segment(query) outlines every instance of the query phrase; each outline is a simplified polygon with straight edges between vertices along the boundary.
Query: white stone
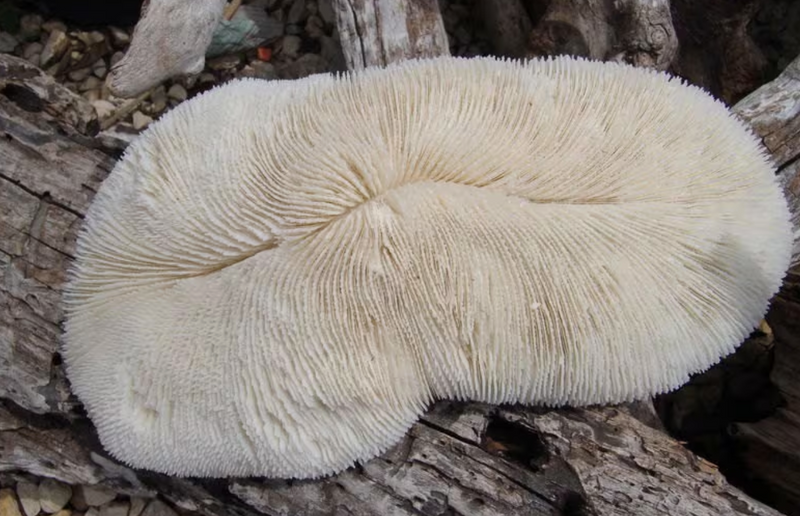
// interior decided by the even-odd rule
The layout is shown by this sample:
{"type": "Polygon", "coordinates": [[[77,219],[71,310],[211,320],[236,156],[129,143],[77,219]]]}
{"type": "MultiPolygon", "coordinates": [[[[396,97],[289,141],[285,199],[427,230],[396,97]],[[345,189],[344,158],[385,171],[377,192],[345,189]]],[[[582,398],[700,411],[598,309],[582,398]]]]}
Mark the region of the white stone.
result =
{"type": "Polygon", "coordinates": [[[101,119],[108,118],[116,109],[114,104],[106,100],[96,100],[91,103],[97,113],[98,117],[101,119]]]}
{"type": "Polygon", "coordinates": [[[69,47],[69,39],[65,33],[59,30],[53,30],[50,34],[42,52],[41,59],[41,66],[45,68],[59,61],[69,47]]]}
{"type": "Polygon", "coordinates": [[[146,115],[140,111],[135,111],[132,118],[133,127],[137,130],[142,130],[154,120],[151,117],[146,115]]]}
{"type": "Polygon", "coordinates": [[[50,479],[45,479],[39,484],[38,491],[39,499],[42,511],[49,513],[54,513],[64,508],[72,496],[72,490],[69,485],[50,479]]]}

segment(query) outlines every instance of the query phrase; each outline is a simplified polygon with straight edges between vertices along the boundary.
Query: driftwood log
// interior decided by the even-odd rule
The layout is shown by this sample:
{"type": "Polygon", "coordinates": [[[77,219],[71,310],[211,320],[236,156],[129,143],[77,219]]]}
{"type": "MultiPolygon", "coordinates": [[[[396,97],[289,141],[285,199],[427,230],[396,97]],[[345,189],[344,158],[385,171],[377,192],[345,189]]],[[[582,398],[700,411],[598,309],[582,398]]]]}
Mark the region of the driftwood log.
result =
{"type": "MultiPolygon", "coordinates": [[[[800,515],[800,384],[797,379],[800,375],[800,235],[796,235],[791,271],[784,282],[784,289],[774,301],[767,319],[774,334],[775,355],[771,378],[779,390],[784,402],[774,415],[753,423],[741,423],[736,426],[736,438],[742,450],[743,460],[751,476],[759,480],[771,498],[789,514],[800,515]]],[[[778,78],[745,98],[735,106],[737,113],[753,127],[773,156],[791,209],[795,228],[800,228],[800,58],[796,58],[778,78]]]]}
{"type": "MultiPolygon", "coordinates": [[[[123,492],[145,496],[162,496],[180,508],[205,514],[437,514],[599,514],[639,515],[718,514],[779,515],[727,483],[715,466],[697,457],[660,430],[647,404],[582,410],[553,410],[446,402],[436,404],[403,441],[382,456],[339,475],[316,481],[286,481],[263,479],[198,480],[173,478],[128,468],[110,459],[99,445],[92,426],[69,389],[58,352],[61,319],[60,294],[83,215],[118,154],[94,136],[98,123],[82,100],[24,61],[0,55],[0,248],[0,471],[52,477],[70,483],[103,484],[123,492]]],[[[775,155],[796,157],[800,150],[796,135],[797,116],[780,109],[785,98],[781,88],[764,88],[758,102],[750,101],[747,115],[775,155]]],[[[783,295],[791,304],[798,300],[798,290],[786,290],[783,295]]]]}
{"type": "Polygon", "coordinates": [[[437,0],[333,0],[338,32],[346,64],[349,70],[356,70],[372,66],[384,66],[390,63],[407,59],[431,57],[449,54],[449,45],[437,0]]]}

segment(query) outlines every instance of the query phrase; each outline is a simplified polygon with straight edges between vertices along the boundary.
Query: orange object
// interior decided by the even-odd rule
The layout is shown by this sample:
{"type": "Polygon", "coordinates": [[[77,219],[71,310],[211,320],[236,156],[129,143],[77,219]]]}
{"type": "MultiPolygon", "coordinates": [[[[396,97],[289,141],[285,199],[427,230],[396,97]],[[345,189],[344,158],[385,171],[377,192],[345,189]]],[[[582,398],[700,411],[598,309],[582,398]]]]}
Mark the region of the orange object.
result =
{"type": "Polygon", "coordinates": [[[257,52],[257,56],[259,60],[267,62],[271,60],[272,54],[272,49],[267,47],[258,47],[257,52]]]}

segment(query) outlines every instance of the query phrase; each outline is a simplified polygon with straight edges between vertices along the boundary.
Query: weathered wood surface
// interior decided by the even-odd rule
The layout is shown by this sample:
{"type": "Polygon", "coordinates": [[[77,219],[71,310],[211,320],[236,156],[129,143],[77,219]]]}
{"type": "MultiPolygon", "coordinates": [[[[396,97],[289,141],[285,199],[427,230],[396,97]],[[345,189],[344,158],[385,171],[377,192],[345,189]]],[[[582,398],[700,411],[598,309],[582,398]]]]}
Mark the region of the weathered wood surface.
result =
{"type": "Polygon", "coordinates": [[[680,42],[679,54],[673,65],[673,71],[693,83],[706,89],[729,104],[733,104],[763,83],[763,75],[767,62],[747,29],[757,11],[764,3],[760,0],[705,0],[701,2],[694,0],[671,0],[674,26],[680,42]]]}
{"type": "Polygon", "coordinates": [[[549,410],[444,402],[436,404],[399,444],[379,458],[326,480],[294,482],[259,479],[196,481],[131,470],[109,459],[97,442],[92,426],[69,391],[57,351],[61,320],[60,295],[81,220],[97,187],[113,166],[112,153],[80,130],[81,101],[59,86],[52,83],[47,96],[25,84],[38,71],[10,56],[0,56],[0,69],[9,70],[0,89],[0,213],[0,434],[0,471],[22,471],[56,478],[70,483],[105,484],[130,493],[152,496],[157,492],[180,507],[208,514],[478,514],[617,514],[621,515],[738,514],[775,515],[779,514],[730,486],[714,467],[695,456],[659,430],[646,426],[623,407],[586,410],[549,410]]]}
{"type": "Polygon", "coordinates": [[[547,4],[545,12],[535,25],[529,39],[528,54],[534,56],[565,54],[581,56],[599,60],[612,60],[664,70],[669,67],[677,55],[678,41],[672,21],[669,0],[626,0],[610,2],[605,0],[553,0],[547,4]]]}
{"type": "Polygon", "coordinates": [[[350,71],[372,66],[384,66],[390,63],[406,59],[432,57],[449,54],[449,45],[437,0],[333,0],[333,4],[339,36],[347,67],[350,71]]]}
{"type": "MultiPolygon", "coordinates": [[[[771,378],[783,397],[784,405],[772,416],[757,422],[738,424],[736,437],[742,444],[742,455],[751,475],[760,480],[769,492],[789,514],[800,514],[800,384],[797,380],[800,376],[800,234],[796,234],[791,269],[782,292],[775,300],[767,318],[774,334],[775,356],[771,378]]],[[[745,98],[735,106],[735,111],[751,124],[773,156],[792,212],[795,229],[800,228],[800,56],[778,78],[745,98]]]]}

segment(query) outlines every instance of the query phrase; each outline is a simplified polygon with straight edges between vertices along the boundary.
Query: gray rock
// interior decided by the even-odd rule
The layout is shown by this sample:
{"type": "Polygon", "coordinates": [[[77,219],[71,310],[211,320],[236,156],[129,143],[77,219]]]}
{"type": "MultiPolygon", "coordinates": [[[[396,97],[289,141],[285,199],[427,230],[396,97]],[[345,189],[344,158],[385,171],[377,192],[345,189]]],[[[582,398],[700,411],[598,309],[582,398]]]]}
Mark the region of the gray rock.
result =
{"type": "Polygon", "coordinates": [[[320,73],[324,73],[329,71],[329,64],[318,55],[314,54],[305,54],[297,60],[289,63],[279,68],[278,71],[279,78],[284,79],[296,79],[320,73]]]}
{"type": "MultiPolygon", "coordinates": [[[[22,53],[22,57],[27,60],[32,62],[32,59],[34,56],[40,56],[43,49],[43,45],[38,42],[33,42],[27,44],[24,48],[22,53]]],[[[38,65],[38,57],[37,58],[37,62],[33,64],[38,65]]]]}
{"type": "Polygon", "coordinates": [[[144,498],[138,497],[132,497],[130,501],[130,509],[127,516],[139,516],[142,512],[147,504],[148,500],[144,498]]]}
{"type": "Polygon", "coordinates": [[[177,516],[177,513],[170,507],[166,504],[160,500],[154,498],[147,506],[143,512],[141,516],[177,516]]]}
{"type": "Polygon", "coordinates": [[[46,68],[58,62],[63,56],[69,48],[69,39],[65,32],[56,29],[51,32],[47,40],[41,54],[41,67],[46,68]]]}
{"type": "MultiPolygon", "coordinates": [[[[86,507],[98,507],[110,502],[116,498],[116,493],[109,489],[103,487],[90,485],[84,485],[76,488],[72,504],[83,511],[86,507]]],[[[113,112],[116,108],[113,104],[107,101],[99,100],[92,103],[100,118],[104,118],[107,110],[108,115],[113,112]],[[101,109],[105,112],[101,114],[101,109]]]]}
{"type": "Polygon", "coordinates": [[[329,26],[333,26],[335,23],[335,14],[333,10],[331,0],[318,0],[318,8],[319,14],[323,21],[329,26]]]}
{"type": "Polygon", "coordinates": [[[283,38],[282,45],[282,51],[283,55],[291,59],[295,59],[299,56],[302,43],[302,39],[298,36],[292,35],[288,35],[283,38]]]}
{"type": "Polygon", "coordinates": [[[151,112],[154,114],[161,113],[166,109],[168,100],[166,89],[163,85],[160,85],[151,93],[150,98],[152,105],[151,112]]]}
{"type": "Polygon", "coordinates": [[[48,513],[54,513],[64,508],[69,501],[72,495],[72,490],[69,485],[47,478],[40,483],[38,489],[38,495],[42,511],[48,513]]]}
{"type": "Polygon", "coordinates": [[[275,80],[279,78],[275,67],[272,63],[270,63],[259,61],[254,61],[240,72],[243,77],[250,77],[268,80],[275,80]]]}
{"type": "Polygon", "coordinates": [[[124,53],[122,51],[118,51],[113,53],[110,59],[110,64],[112,67],[118,63],[124,57],[124,53]]]}
{"type": "Polygon", "coordinates": [[[19,43],[19,41],[12,35],[6,32],[0,32],[0,53],[13,53],[19,43]]]}
{"type": "Polygon", "coordinates": [[[97,78],[103,79],[107,75],[108,67],[104,59],[100,58],[92,66],[92,72],[97,78]]]}
{"type": "Polygon", "coordinates": [[[84,80],[92,74],[92,70],[89,66],[84,68],[77,69],[68,73],[68,78],[72,81],[76,82],[80,82],[84,80]]]}
{"type": "Polygon", "coordinates": [[[294,0],[288,12],[286,22],[289,24],[299,24],[305,20],[308,15],[308,11],[306,5],[306,0],[294,0]]]}
{"type": "Polygon", "coordinates": [[[315,39],[319,39],[325,35],[324,26],[324,22],[319,16],[313,15],[308,18],[305,26],[305,30],[309,37],[315,39]]]}
{"type": "Polygon", "coordinates": [[[185,88],[179,84],[173,84],[167,92],[167,96],[171,99],[181,102],[187,100],[188,94],[185,88]]]}
{"type": "Polygon", "coordinates": [[[291,25],[287,25],[285,31],[287,35],[301,35],[303,32],[303,28],[296,24],[289,24],[291,25]]]}
{"type": "Polygon", "coordinates": [[[346,68],[346,64],[339,40],[332,37],[325,36],[320,38],[321,48],[320,54],[323,60],[329,64],[329,68],[332,70],[344,71],[346,68]]]}
{"type": "Polygon", "coordinates": [[[130,507],[128,502],[112,502],[102,506],[99,512],[99,516],[128,516],[128,514],[130,507]]]}
{"type": "Polygon", "coordinates": [[[39,501],[38,486],[35,484],[27,482],[19,482],[16,486],[16,491],[25,516],[36,516],[42,507],[39,501]]]}
{"type": "Polygon", "coordinates": [[[109,30],[113,44],[117,48],[122,48],[126,47],[130,44],[131,40],[131,35],[123,29],[114,26],[110,26],[109,30]]]}
{"type": "Polygon", "coordinates": [[[242,58],[237,54],[229,54],[209,59],[206,64],[209,69],[217,71],[228,70],[234,69],[241,64],[242,58]]]}
{"type": "Polygon", "coordinates": [[[42,31],[43,18],[37,14],[25,14],[20,19],[20,24],[19,37],[24,41],[31,41],[38,40],[42,31]]]}
{"type": "Polygon", "coordinates": [[[50,33],[57,30],[66,33],[68,29],[66,25],[62,22],[58,20],[49,20],[42,24],[42,29],[46,32],[50,33]]]}
{"type": "Polygon", "coordinates": [[[80,83],[78,87],[78,91],[83,92],[94,90],[99,90],[103,84],[101,80],[94,76],[89,76],[80,83]]]}

